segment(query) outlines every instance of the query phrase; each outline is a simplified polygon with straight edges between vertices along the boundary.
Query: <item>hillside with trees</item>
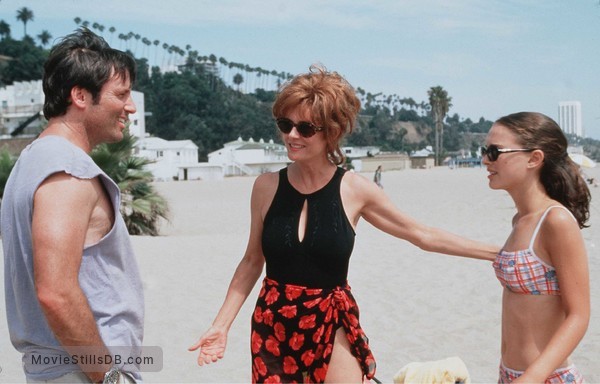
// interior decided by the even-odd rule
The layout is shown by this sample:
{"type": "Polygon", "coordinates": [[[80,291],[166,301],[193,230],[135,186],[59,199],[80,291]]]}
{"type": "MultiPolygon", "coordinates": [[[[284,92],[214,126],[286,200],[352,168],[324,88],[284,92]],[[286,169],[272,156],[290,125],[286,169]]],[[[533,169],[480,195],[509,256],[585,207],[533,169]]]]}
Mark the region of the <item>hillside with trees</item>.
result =
{"type": "MultiPolygon", "coordinates": [[[[189,139],[199,146],[199,158],[206,161],[208,153],[239,137],[279,141],[271,113],[271,106],[278,87],[293,75],[279,70],[262,68],[231,61],[213,54],[202,54],[189,45],[183,48],[132,32],[122,33],[114,27],[84,20],[77,16],[74,27],[86,27],[101,35],[116,48],[128,51],[137,59],[139,74],[134,89],[145,94],[145,111],[152,113],[146,119],[146,129],[148,133],[168,140],[189,139]]],[[[458,151],[475,152],[483,142],[492,122],[482,117],[477,121],[462,118],[456,113],[450,113],[452,97],[441,86],[435,85],[428,90],[429,100],[417,102],[409,96],[374,94],[359,87],[355,90],[363,105],[357,129],[347,139],[347,145],[366,146],[379,146],[384,151],[409,151],[429,146],[439,149],[438,161],[458,151]]],[[[23,37],[19,39],[12,38],[12,27],[5,21],[0,19],[0,55],[13,58],[0,63],[0,87],[15,82],[41,79],[43,63],[48,53],[48,42],[53,38],[50,32],[44,31],[33,38],[27,34],[27,23],[34,21],[33,12],[24,7],[18,10],[16,20],[23,22],[23,37]]],[[[600,161],[600,142],[592,139],[576,139],[590,156],[600,161]]]]}

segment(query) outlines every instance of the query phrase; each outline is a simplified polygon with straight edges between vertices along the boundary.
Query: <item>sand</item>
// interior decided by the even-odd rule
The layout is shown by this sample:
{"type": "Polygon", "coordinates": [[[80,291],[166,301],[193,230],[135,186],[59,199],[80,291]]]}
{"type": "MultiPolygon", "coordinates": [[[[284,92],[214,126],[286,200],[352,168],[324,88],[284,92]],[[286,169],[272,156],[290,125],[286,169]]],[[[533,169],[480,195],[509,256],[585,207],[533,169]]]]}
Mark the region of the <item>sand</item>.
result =
{"type": "MultiPolygon", "coordinates": [[[[136,236],[132,238],[142,274],[146,300],[145,345],[163,347],[163,369],[159,372],[143,374],[146,382],[174,382],[241,383],[250,381],[249,332],[250,316],[257,293],[257,287],[243,307],[230,332],[225,358],[215,364],[202,367],[196,365],[197,354],[186,351],[210,325],[223,300],[230,278],[245,249],[248,234],[250,194],[254,177],[236,177],[212,182],[195,181],[157,183],[156,188],[168,200],[171,207],[171,221],[162,226],[162,237],[136,236]]],[[[411,244],[380,232],[364,221],[358,225],[355,249],[350,264],[349,281],[361,311],[361,323],[370,339],[372,349],[378,364],[377,379],[389,383],[399,369],[409,362],[435,360],[457,355],[465,362],[474,383],[491,383],[496,381],[500,350],[501,290],[490,263],[424,252],[411,244]]],[[[471,238],[500,245],[509,233],[514,207],[506,192],[489,190],[484,168],[460,169],[437,168],[429,170],[384,171],[382,179],[386,192],[401,209],[419,220],[471,238]]],[[[592,317],[587,334],[573,355],[573,359],[589,383],[600,383],[600,261],[598,257],[600,242],[600,188],[592,188],[591,228],[583,231],[590,262],[592,317]]],[[[0,299],[0,382],[24,382],[19,355],[10,344],[4,311],[4,301],[0,299]]],[[[588,174],[600,177],[600,168],[594,168],[588,174]]]]}

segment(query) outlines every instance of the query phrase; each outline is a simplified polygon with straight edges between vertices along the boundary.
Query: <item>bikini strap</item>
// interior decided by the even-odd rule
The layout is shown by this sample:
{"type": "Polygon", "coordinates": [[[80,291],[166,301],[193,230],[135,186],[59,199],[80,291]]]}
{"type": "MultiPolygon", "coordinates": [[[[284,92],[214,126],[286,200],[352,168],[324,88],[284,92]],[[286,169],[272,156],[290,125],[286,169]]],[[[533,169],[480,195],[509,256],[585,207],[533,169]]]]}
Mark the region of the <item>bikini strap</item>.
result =
{"type": "Polygon", "coordinates": [[[534,242],[540,229],[542,224],[550,210],[553,208],[561,208],[567,211],[575,221],[577,221],[572,213],[565,207],[561,205],[553,205],[555,206],[551,206],[546,209],[538,222],[536,227],[532,235],[529,246],[529,249],[533,250],[533,248],[534,242]]]}

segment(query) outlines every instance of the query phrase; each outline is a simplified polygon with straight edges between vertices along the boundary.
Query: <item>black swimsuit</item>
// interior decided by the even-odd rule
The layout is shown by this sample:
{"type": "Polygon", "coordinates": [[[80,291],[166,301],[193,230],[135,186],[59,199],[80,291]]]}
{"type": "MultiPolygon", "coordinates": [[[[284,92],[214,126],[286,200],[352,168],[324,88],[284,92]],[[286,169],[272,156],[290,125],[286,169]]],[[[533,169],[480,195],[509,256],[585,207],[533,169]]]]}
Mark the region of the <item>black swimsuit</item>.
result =
{"type": "Polygon", "coordinates": [[[359,310],[346,281],[349,260],[354,244],[355,233],[345,213],[341,202],[340,187],[345,170],[338,168],[330,181],[322,189],[310,194],[301,194],[290,185],[287,176],[287,169],[280,170],[278,189],[264,221],[262,244],[267,270],[252,318],[251,337],[252,367],[252,382],[323,383],[326,377],[337,329],[343,328],[352,353],[357,359],[366,378],[371,380],[375,373],[375,361],[369,347],[367,338],[359,323],[359,310]],[[300,216],[305,202],[307,202],[307,222],[304,238],[300,241],[298,231],[300,216]]]}
{"type": "Polygon", "coordinates": [[[281,283],[293,284],[315,288],[330,288],[346,284],[350,256],[354,245],[355,232],[346,215],[340,198],[340,186],[345,170],[339,167],[329,182],[322,189],[310,194],[303,194],[294,189],[287,179],[287,167],[279,172],[279,185],[273,201],[265,218],[262,239],[262,247],[266,262],[266,276],[281,283]],[[307,220],[304,238],[300,241],[298,237],[299,220],[305,201],[307,202],[307,220]]]}

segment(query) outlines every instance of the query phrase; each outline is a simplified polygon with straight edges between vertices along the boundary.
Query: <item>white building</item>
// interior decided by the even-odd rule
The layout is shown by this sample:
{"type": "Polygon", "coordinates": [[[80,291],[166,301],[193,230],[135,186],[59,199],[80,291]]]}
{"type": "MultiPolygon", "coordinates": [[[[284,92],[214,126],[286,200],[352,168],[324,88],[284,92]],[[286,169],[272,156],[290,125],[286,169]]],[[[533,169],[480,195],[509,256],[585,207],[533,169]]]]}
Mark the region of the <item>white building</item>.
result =
{"type": "Polygon", "coordinates": [[[144,93],[136,91],[132,91],[131,95],[132,99],[136,106],[136,112],[129,116],[130,123],[129,127],[129,131],[131,135],[141,139],[146,137],[145,116],[145,106],[144,93]]]}
{"type": "Polygon", "coordinates": [[[45,123],[42,111],[44,98],[41,79],[35,81],[19,82],[0,88],[0,136],[8,136],[14,133],[33,137],[39,133],[45,123]]]}
{"type": "Polygon", "coordinates": [[[287,151],[284,145],[274,143],[273,140],[266,142],[261,138],[257,143],[251,137],[248,141],[244,141],[241,137],[234,141],[225,143],[223,148],[208,154],[208,164],[215,166],[222,166],[224,176],[241,175],[258,175],[263,173],[276,171],[286,166],[290,161],[287,155],[287,151]]]}
{"type": "Polygon", "coordinates": [[[153,137],[148,137],[138,141],[139,156],[149,159],[154,162],[147,167],[153,174],[156,181],[183,180],[220,180],[226,176],[255,175],[276,171],[286,166],[290,162],[284,145],[276,144],[271,140],[267,144],[261,139],[258,143],[251,139],[245,141],[241,138],[225,144],[223,148],[208,154],[209,162],[198,163],[198,147],[190,140],[169,141],[153,137]]]}
{"type": "Polygon", "coordinates": [[[558,124],[566,134],[572,134],[576,135],[580,137],[585,137],[582,121],[582,117],[581,104],[579,101],[565,101],[559,102],[558,113],[558,124]]]}
{"type": "Polygon", "coordinates": [[[152,161],[146,168],[152,172],[156,181],[168,181],[180,178],[180,169],[198,164],[198,147],[190,140],[181,140],[169,141],[155,137],[146,137],[148,138],[139,139],[137,143],[137,155],[152,161]]]}
{"type": "Polygon", "coordinates": [[[355,159],[367,157],[374,156],[380,153],[380,147],[374,146],[363,146],[361,147],[341,147],[342,151],[347,158],[351,159],[355,159]]]}

